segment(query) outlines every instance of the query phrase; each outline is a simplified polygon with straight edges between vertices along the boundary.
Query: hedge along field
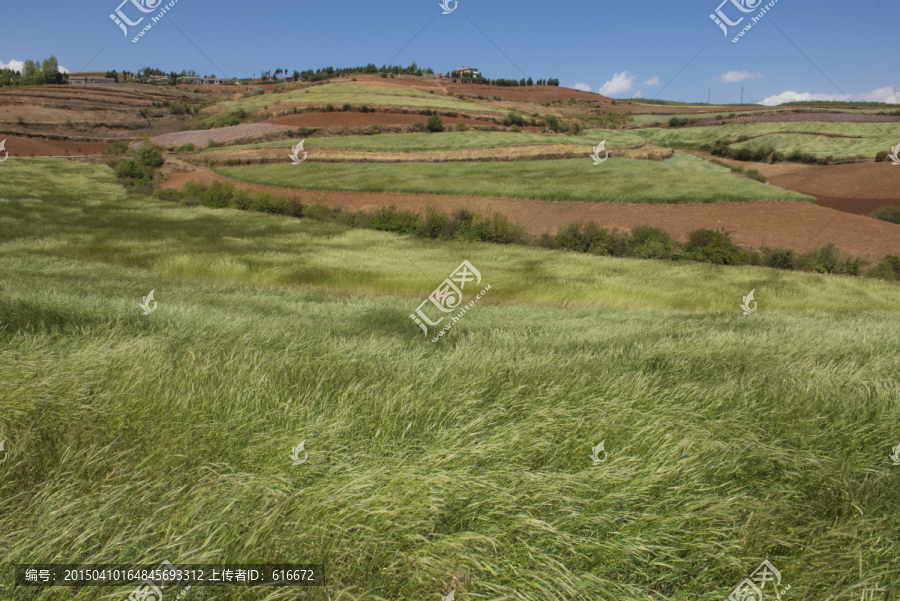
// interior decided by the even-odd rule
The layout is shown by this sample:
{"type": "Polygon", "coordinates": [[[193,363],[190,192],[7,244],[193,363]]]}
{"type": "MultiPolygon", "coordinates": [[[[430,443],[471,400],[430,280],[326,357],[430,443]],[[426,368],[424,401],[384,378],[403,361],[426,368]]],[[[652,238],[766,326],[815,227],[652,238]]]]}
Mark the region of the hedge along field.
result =
{"type": "Polygon", "coordinates": [[[717,126],[672,128],[651,128],[632,131],[649,142],[663,146],[682,144],[696,145],[713,144],[719,139],[734,140],[742,136],[755,137],[750,141],[731,145],[735,148],[746,147],[755,149],[772,146],[775,150],[786,154],[793,150],[799,150],[806,153],[839,158],[860,156],[873,157],[881,150],[888,150],[899,141],[900,126],[896,123],[850,123],[798,122],[794,123],[752,123],[717,126]],[[831,137],[812,134],[830,134],[856,137],[831,137]]]}
{"type": "Polygon", "coordinates": [[[239,108],[249,111],[255,111],[278,104],[322,104],[331,103],[338,106],[348,103],[356,107],[363,105],[382,105],[445,109],[475,112],[506,114],[506,110],[459,99],[455,97],[437,93],[431,94],[410,89],[359,85],[351,83],[332,83],[279,93],[256,95],[233,101],[225,101],[218,104],[232,111],[239,108]]]}
{"type": "Polygon", "coordinates": [[[900,478],[887,457],[899,431],[900,329],[894,316],[897,285],[855,278],[615,259],[495,245],[435,243],[269,215],[186,207],[126,196],[106,167],[34,160],[7,162],[0,196],[0,435],[10,456],[0,469],[0,529],[4,534],[4,600],[123,599],[131,589],[11,588],[11,564],[44,561],[91,563],[323,562],[332,576],[327,597],[321,589],[193,589],[183,599],[249,600],[308,599],[439,600],[450,576],[470,576],[456,599],[668,599],[721,600],[766,557],[778,568],[795,598],[857,600],[863,579],[897,588],[900,478]],[[465,257],[478,267],[491,290],[437,345],[429,342],[407,316],[465,257]],[[757,289],[758,311],[743,318],[737,305],[750,288],[757,289]],[[295,468],[287,455],[303,439],[309,461],[295,468]],[[158,309],[144,317],[137,303],[154,288],[158,309]],[[609,456],[596,467],[587,455],[602,439],[609,456]]]}
{"type": "Polygon", "coordinates": [[[543,200],[644,203],[703,203],[729,201],[790,200],[816,202],[813,197],[756,182],[740,176],[714,172],[696,167],[692,163],[673,164],[644,160],[610,158],[598,167],[587,156],[583,159],[475,163],[471,162],[379,164],[310,164],[309,168],[295,169],[290,163],[214,168],[215,173],[240,181],[298,189],[371,192],[397,192],[486,196],[543,200]]]}
{"type": "MultiPolygon", "coordinates": [[[[473,130],[461,132],[416,133],[354,136],[318,137],[305,138],[304,148],[337,148],[360,149],[383,151],[410,151],[451,150],[469,148],[486,148],[516,146],[539,144],[568,144],[594,147],[605,139],[607,148],[638,146],[645,143],[644,139],[632,132],[620,130],[608,130],[592,129],[579,136],[558,135],[554,136],[528,133],[488,132],[473,130]]],[[[291,145],[297,145],[302,139],[298,139],[228,147],[229,150],[291,145]]]]}

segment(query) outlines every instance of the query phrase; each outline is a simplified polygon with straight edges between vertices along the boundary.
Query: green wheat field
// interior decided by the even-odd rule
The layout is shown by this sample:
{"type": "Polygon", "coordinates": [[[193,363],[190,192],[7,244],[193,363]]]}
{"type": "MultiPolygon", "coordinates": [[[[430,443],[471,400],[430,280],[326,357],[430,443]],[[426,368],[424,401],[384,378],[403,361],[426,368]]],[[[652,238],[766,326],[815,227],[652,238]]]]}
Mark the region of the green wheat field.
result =
{"type": "Polygon", "coordinates": [[[324,563],[330,576],[326,588],[193,588],[183,600],[440,600],[451,577],[469,576],[455,599],[546,601],[642,600],[721,601],[766,558],[780,570],[789,600],[858,600],[863,579],[900,589],[900,470],[888,457],[900,440],[900,334],[897,285],[878,280],[739,267],[619,259],[522,247],[430,241],[280,216],[183,206],[126,194],[107,166],[10,158],[0,178],[0,433],[9,455],[0,466],[0,598],[7,600],[122,600],[132,589],[13,588],[13,563],[324,563]],[[477,267],[490,291],[436,344],[408,316],[465,259],[477,267]],[[754,288],[759,309],[744,317],[738,304],[754,288]],[[295,467],[288,455],[303,440],[309,460],[295,467]],[[138,304],[153,289],[158,307],[144,316],[138,304]],[[596,466],[588,455],[602,440],[608,458],[596,466]]]}

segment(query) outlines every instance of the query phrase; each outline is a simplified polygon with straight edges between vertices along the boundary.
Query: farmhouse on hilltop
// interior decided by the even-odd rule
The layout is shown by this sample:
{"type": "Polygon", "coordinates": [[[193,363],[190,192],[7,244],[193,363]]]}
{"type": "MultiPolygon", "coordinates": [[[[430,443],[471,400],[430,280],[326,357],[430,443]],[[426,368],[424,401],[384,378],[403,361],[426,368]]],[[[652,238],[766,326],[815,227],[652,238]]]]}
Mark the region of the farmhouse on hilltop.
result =
{"type": "Polygon", "coordinates": [[[460,75],[466,74],[475,75],[480,75],[480,69],[468,66],[462,66],[458,71],[460,75]]]}

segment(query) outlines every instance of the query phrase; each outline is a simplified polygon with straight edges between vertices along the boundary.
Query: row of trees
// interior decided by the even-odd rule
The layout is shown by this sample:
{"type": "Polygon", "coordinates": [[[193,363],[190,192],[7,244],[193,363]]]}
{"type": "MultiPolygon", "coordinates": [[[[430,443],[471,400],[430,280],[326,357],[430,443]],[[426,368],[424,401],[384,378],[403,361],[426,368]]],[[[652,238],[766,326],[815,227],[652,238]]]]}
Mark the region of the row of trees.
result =
{"type": "Polygon", "coordinates": [[[376,74],[380,73],[397,75],[406,74],[412,75],[435,74],[432,68],[421,69],[414,61],[411,65],[404,67],[401,65],[383,65],[380,69],[374,64],[370,63],[365,67],[335,68],[331,66],[313,71],[312,69],[300,72],[294,71],[293,76],[294,81],[301,79],[314,82],[339,77],[344,75],[363,74],[376,74]]]}
{"type": "Polygon", "coordinates": [[[7,68],[0,70],[0,85],[35,85],[60,84],[68,82],[68,75],[59,71],[57,59],[53,55],[43,61],[26,60],[21,71],[17,71],[7,68]]]}
{"type": "Polygon", "coordinates": [[[463,74],[456,70],[450,72],[450,77],[458,79],[463,83],[470,83],[512,87],[519,86],[547,85],[552,86],[559,86],[559,80],[551,78],[549,79],[540,79],[535,82],[531,78],[518,80],[496,79],[492,80],[484,77],[480,73],[474,76],[468,73],[463,74]]]}

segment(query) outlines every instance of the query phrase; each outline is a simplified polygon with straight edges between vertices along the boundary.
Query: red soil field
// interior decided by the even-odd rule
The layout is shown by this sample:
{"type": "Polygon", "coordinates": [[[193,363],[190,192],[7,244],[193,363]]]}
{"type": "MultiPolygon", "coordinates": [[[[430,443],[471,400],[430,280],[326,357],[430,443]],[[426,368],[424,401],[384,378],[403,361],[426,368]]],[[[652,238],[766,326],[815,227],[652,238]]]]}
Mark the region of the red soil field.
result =
{"type": "MultiPolygon", "coordinates": [[[[790,248],[806,253],[831,241],[844,253],[875,263],[887,254],[900,254],[900,225],[851,214],[804,202],[759,202],[682,205],[642,205],[610,203],[555,202],[483,197],[393,193],[328,192],[297,190],[238,182],[233,182],[237,187],[269,192],[279,196],[295,198],[306,204],[322,203],[354,210],[370,210],[395,204],[399,209],[421,211],[429,204],[446,211],[464,207],[485,214],[495,211],[505,214],[512,222],[523,225],[532,234],[552,234],[569,223],[593,221],[603,227],[628,231],[641,224],[661,228],[679,241],[686,242],[689,232],[699,228],[717,229],[723,227],[732,232],[733,242],[758,249],[764,246],[790,248]]],[[[163,187],[181,189],[187,181],[198,181],[208,185],[216,180],[233,181],[206,170],[174,173],[163,187]]]]}
{"type": "Polygon", "coordinates": [[[73,156],[100,155],[107,146],[107,142],[87,142],[67,140],[47,140],[43,138],[30,138],[15,136],[3,136],[0,140],[6,139],[5,147],[10,157],[29,157],[64,156],[69,155],[73,156]]]}
{"type": "Polygon", "coordinates": [[[770,184],[816,197],[819,205],[859,215],[867,215],[880,207],[900,205],[900,165],[895,166],[888,162],[877,163],[869,162],[827,166],[806,166],[781,175],[768,176],[770,184]]]}

